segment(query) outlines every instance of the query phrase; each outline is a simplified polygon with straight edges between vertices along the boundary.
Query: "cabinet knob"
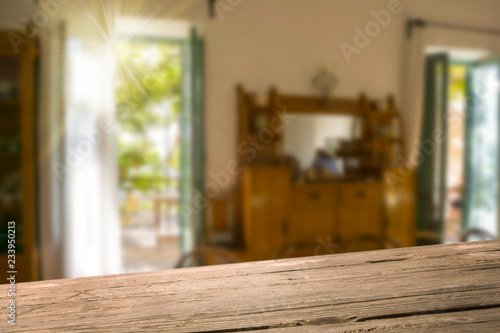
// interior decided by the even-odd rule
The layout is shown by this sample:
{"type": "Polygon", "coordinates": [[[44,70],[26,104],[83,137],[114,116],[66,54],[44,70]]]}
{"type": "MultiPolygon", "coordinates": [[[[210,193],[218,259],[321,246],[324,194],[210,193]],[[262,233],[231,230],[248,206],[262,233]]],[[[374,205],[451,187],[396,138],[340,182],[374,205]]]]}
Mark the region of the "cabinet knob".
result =
{"type": "Polygon", "coordinates": [[[284,235],[288,234],[288,222],[286,221],[284,221],[282,225],[282,230],[283,234],[286,234],[284,235]]]}
{"type": "Polygon", "coordinates": [[[362,199],[366,197],[366,192],[363,190],[358,190],[356,193],[356,197],[360,199],[362,199]]]}
{"type": "Polygon", "coordinates": [[[320,198],[320,194],[317,192],[310,192],[309,195],[309,199],[314,200],[318,200],[320,198]]]}

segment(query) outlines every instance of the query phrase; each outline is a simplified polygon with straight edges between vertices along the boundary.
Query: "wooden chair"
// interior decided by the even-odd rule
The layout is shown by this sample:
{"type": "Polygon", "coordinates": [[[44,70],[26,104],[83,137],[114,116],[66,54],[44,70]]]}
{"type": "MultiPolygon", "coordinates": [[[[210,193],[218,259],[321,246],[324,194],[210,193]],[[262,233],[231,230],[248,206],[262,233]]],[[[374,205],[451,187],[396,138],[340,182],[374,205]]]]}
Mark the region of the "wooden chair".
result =
{"type": "Polygon", "coordinates": [[[296,242],[287,244],[274,253],[273,260],[281,259],[298,257],[311,256],[322,254],[327,254],[340,253],[342,248],[341,244],[334,244],[336,245],[325,250],[324,245],[317,242],[309,241],[304,241],[300,242],[296,242]]]}
{"type": "Polygon", "coordinates": [[[400,244],[395,240],[390,238],[383,235],[367,234],[356,236],[350,239],[345,243],[344,252],[352,252],[368,250],[373,250],[393,248],[399,248],[400,244]]]}
{"type": "Polygon", "coordinates": [[[165,218],[167,225],[166,224],[167,231],[175,229],[175,225],[172,224],[172,222],[178,219],[177,213],[175,210],[179,204],[179,198],[177,194],[174,195],[164,194],[162,195],[155,195],[150,199],[153,201],[154,211],[154,216],[156,236],[156,242],[158,247],[160,247],[162,243],[167,241],[173,237],[176,238],[177,236],[173,234],[169,235],[162,235],[161,230],[161,224],[162,220],[161,216],[162,212],[161,208],[163,204],[165,207],[165,218]]]}
{"type": "Polygon", "coordinates": [[[467,242],[469,238],[469,237],[473,236],[477,237],[479,241],[490,240],[496,239],[496,237],[492,234],[485,230],[480,228],[469,228],[462,232],[461,236],[460,237],[460,242],[467,242]]]}
{"type": "Polygon", "coordinates": [[[234,254],[227,250],[223,248],[217,247],[201,247],[183,255],[176,264],[174,268],[180,268],[202,266],[235,263],[241,262],[234,254]]]}

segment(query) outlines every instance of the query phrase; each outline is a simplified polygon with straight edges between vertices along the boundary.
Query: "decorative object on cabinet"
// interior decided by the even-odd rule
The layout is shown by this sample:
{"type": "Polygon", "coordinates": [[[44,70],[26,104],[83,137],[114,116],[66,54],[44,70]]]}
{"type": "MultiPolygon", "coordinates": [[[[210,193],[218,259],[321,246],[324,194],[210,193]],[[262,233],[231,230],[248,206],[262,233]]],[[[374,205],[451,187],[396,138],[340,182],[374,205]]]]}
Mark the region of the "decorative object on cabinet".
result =
{"type": "Polygon", "coordinates": [[[325,68],[324,68],[314,76],[312,80],[312,84],[315,89],[317,89],[321,97],[325,107],[328,107],[329,99],[332,92],[338,85],[338,78],[331,73],[325,68]]]}
{"type": "Polygon", "coordinates": [[[9,31],[0,32],[0,120],[0,184],[0,261],[7,263],[7,236],[10,225],[15,225],[15,249],[16,253],[15,267],[20,267],[16,276],[16,281],[20,282],[37,280],[38,275],[35,208],[36,204],[35,167],[34,88],[36,49],[34,39],[30,39],[25,43],[18,45],[18,53],[14,50],[8,38],[9,31]]]}

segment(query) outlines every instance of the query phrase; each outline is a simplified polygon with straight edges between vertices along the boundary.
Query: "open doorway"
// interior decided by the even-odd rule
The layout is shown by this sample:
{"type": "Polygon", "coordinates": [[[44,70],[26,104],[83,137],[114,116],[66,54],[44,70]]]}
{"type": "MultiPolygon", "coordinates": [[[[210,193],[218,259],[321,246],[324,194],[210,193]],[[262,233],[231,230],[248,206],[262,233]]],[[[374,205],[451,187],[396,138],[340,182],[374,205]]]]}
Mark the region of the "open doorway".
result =
{"type": "Polygon", "coordinates": [[[182,42],[143,38],[120,41],[118,47],[118,65],[116,98],[119,129],[117,134],[120,211],[120,218],[122,231],[123,265],[125,272],[145,271],[172,268],[180,255],[179,237],[180,233],[179,214],[180,163],[181,153],[180,121],[182,92],[182,42]]]}
{"type": "Polygon", "coordinates": [[[464,182],[464,165],[465,157],[464,153],[465,145],[465,126],[466,104],[467,93],[466,88],[467,75],[470,64],[463,62],[453,62],[449,65],[448,76],[448,117],[449,121],[448,132],[448,139],[446,142],[446,171],[444,228],[443,232],[444,242],[456,242],[461,232],[464,182]]]}
{"type": "Polygon", "coordinates": [[[425,104],[423,121],[422,144],[427,143],[426,151],[430,152],[419,167],[418,198],[419,209],[417,213],[420,228],[426,231],[429,236],[424,242],[429,243],[490,239],[498,237],[498,186],[499,176],[498,163],[500,146],[499,135],[499,117],[500,109],[498,85],[500,74],[500,61],[490,59],[486,52],[473,50],[456,50],[438,49],[428,55],[426,62],[425,104]]]}
{"type": "Polygon", "coordinates": [[[498,191],[499,181],[499,162],[500,142],[499,138],[500,102],[499,82],[500,78],[500,60],[496,57],[474,63],[470,68],[468,74],[466,132],[465,185],[463,215],[464,228],[478,230],[465,240],[481,240],[499,237],[498,191]]]}

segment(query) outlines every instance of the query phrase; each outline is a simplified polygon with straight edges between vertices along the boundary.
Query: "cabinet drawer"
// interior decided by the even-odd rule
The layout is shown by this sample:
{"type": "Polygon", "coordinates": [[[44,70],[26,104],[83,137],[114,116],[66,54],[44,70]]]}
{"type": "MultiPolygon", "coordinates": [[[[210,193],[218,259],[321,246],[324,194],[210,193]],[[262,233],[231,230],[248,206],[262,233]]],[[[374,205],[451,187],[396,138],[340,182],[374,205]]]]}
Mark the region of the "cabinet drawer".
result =
{"type": "Polygon", "coordinates": [[[315,242],[318,237],[325,239],[329,236],[333,235],[335,231],[336,219],[335,209],[331,208],[312,208],[296,206],[292,206],[290,212],[287,227],[287,243],[306,242],[315,242]]]}
{"type": "Polygon", "coordinates": [[[382,183],[350,183],[348,184],[343,184],[339,185],[339,189],[338,194],[339,199],[338,201],[341,206],[348,207],[363,209],[374,208],[380,206],[383,202],[382,183]]]}
{"type": "Polygon", "coordinates": [[[376,235],[381,235],[384,231],[384,226],[382,213],[382,209],[352,209],[344,207],[340,207],[338,211],[338,222],[339,228],[338,228],[340,236],[343,242],[346,242],[353,237],[367,234],[376,235]]]}
{"type": "Polygon", "coordinates": [[[305,208],[333,208],[336,202],[336,186],[320,184],[300,184],[292,187],[292,191],[293,203],[296,207],[305,208]]]}

